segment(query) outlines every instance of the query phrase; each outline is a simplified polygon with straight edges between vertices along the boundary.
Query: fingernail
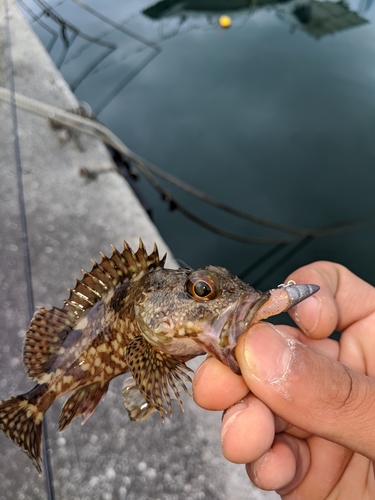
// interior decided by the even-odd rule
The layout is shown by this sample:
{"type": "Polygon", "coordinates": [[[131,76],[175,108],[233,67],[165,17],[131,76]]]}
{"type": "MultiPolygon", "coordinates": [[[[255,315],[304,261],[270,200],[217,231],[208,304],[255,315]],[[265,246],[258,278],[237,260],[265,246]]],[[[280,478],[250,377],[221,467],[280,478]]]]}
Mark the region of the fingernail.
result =
{"type": "Polygon", "coordinates": [[[253,376],[261,380],[269,382],[274,382],[282,378],[285,374],[288,368],[292,354],[290,345],[287,341],[274,326],[268,323],[259,323],[250,329],[245,340],[245,350],[244,354],[247,364],[249,370],[253,376]]]}
{"type": "Polygon", "coordinates": [[[222,419],[221,441],[223,442],[227,431],[231,425],[236,419],[244,410],[248,408],[248,405],[243,401],[241,401],[230,408],[224,412],[222,419]]]}
{"type": "Polygon", "coordinates": [[[269,452],[268,452],[255,461],[248,464],[252,471],[256,480],[258,477],[257,473],[260,467],[266,460],[268,458],[269,452]]]}
{"type": "Polygon", "coordinates": [[[313,333],[318,323],[321,309],[322,305],[322,302],[319,296],[311,296],[300,303],[289,311],[292,318],[303,332],[307,335],[309,335],[313,333]]]}

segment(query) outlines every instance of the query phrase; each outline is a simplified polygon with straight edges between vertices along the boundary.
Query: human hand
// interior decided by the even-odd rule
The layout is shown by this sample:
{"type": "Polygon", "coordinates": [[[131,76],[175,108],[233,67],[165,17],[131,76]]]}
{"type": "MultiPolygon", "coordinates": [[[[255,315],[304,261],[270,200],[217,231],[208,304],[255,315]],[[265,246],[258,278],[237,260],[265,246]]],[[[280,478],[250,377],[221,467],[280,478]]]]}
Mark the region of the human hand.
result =
{"type": "Polygon", "coordinates": [[[255,485],[266,490],[276,490],[283,499],[344,499],[375,498],[374,462],[375,458],[375,289],[342,266],[328,262],[318,262],[299,269],[287,278],[300,283],[314,283],[320,286],[320,292],[298,304],[290,313],[300,328],[259,323],[239,338],[235,353],[243,376],[235,375],[229,368],[213,358],[209,358],[198,368],[193,384],[195,401],[202,407],[212,410],[227,410],[223,418],[221,435],[223,454],[229,460],[236,463],[245,463],[248,475],[255,485]],[[326,338],[335,330],[342,332],[340,342],[326,338]]]}

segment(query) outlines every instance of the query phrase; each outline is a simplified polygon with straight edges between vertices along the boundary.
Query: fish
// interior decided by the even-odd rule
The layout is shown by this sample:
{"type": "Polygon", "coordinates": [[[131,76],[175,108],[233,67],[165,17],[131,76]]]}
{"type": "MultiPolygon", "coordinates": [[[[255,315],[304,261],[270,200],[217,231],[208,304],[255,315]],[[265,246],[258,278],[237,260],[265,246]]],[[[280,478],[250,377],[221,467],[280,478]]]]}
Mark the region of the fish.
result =
{"type": "Polygon", "coordinates": [[[233,372],[241,374],[234,350],[239,336],[255,323],[286,310],[318,291],[319,286],[288,283],[264,292],[254,289],[222,267],[210,265],[203,269],[193,270],[189,268],[165,269],[166,255],[160,258],[157,246],[148,254],[141,239],[135,253],[125,241],[122,253],[113,247],[110,258],[101,252],[101,262],[92,261],[93,267],[79,279],[62,307],[40,308],[35,312],[25,336],[23,351],[23,363],[29,378],[37,384],[28,392],[0,401],[0,430],[25,452],[41,476],[42,472],[42,423],[44,415],[54,402],[65,394],[70,393],[62,408],[59,420],[59,430],[63,431],[80,415],[85,423],[107,392],[110,381],[116,377],[128,373],[122,392],[123,403],[131,421],[143,421],[156,411],[163,420],[165,415],[172,415],[171,397],[176,399],[183,410],[181,391],[189,393],[187,385],[191,382],[187,361],[199,355],[210,354],[231,368],[233,372]]]}

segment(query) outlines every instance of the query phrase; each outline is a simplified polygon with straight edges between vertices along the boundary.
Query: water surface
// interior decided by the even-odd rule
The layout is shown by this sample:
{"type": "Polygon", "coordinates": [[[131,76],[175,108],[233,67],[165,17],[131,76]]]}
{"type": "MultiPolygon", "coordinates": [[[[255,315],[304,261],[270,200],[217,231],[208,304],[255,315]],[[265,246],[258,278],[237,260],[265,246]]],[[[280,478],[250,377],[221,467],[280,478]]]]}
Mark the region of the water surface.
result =
{"type": "MultiPolygon", "coordinates": [[[[38,3],[28,0],[26,4],[43,23],[56,32],[56,38],[27,13],[29,20],[79,99],[88,102],[98,117],[133,150],[151,162],[215,197],[237,208],[278,223],[314,229],[369,213],[374,209],[375,159],[375,68],[375,30],[373,22],[375,10],[371,2],[352,1],[347,4],[327,2],[235,2],[240,8],[229,10],[227,2],[92,1],[88,12],[81,1],[49,1],[50,15],[45,14],[38,3]],[[232,26],[226,30],[219,27],[219,16],[225,13],[232,18],[232,26]],[[97,38],[95,42],[85,40],[81,34],[97,38]],[[58,24],[58,15],[70,25],[58,24]]],[[[188,220],[177,211],[169,212],[167,205],[142,179],[139,184],[152,205],[155,223],[177,257],[194,267],[210,263],[222,265],[239,274],[275,245],[247,245],[215,234],[188,220]]],[[[257,282],[261,288],[278,284],[296,267],[318,259],[334,260],[347,266],[375,285],[375,232],[369,227],[349,234],[315,238],[289,260],[277,263],[277,259],[293,249],[290,245],[245,278],[250,282],[257,282]],[[261,282],[257,281],[273,264],[276,269],[261,282]]],[[[248,236],[278,238],[287,235],[220,212],[190,196],[164,185],[192,212],[220,228],[248,236]]]]}

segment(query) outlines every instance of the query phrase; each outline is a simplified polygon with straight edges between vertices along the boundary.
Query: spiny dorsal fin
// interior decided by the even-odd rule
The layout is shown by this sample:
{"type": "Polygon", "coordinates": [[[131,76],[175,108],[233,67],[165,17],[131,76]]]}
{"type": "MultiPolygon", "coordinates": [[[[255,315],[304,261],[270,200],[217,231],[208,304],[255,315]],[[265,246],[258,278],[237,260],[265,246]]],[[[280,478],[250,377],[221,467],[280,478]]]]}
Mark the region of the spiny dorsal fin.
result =
{"type": "Polygon", "coordinates": [[[27,332],[24,344],[23,359],[27,373],[32,380],[38,380],[52,365],[59,353],[61,346],[72,329],[76,328],[79,320],[83,313],[101,299],[111,290],[126,279],[134,279],[157,268],[164,267],[166,256],[160,259],[156,244],[154,245],[153,252],[148,255],[140,238],[139,248],[135,254],[124,240],[124,249],[121,254],[114,246],[111,257],[101,254],[102,259],[99,264],[93,261],[93,269],[89,272],[83,271],[83,278],[77,281],[74,289],[70,291],[69,297],[62,309],[54,308],[49,310],[42,308],[35,313],[27,332]]]}
{"type": "Polygon", "coordinates": [[[23,360],[27,374],[33,380],[38,380],[39,376],[45,373],[48,368],[56,357],[61,346],[67,336],[76,323],[75,318],[73,314],[58,308],[53,308],[49,310],[41,307],[34,315],[27,331],[23,348],[23,360]]]}
{"type": "Polygon", "coordinates": [[[164,267],[166,256],[160,259],[156,244],[154,245],[153,252],[148,255],[143,243],[139,238],[139,248],[135,254],[128,244],[124,241],[124,248],[121,254],[116,248],[112,247],[112,256],[108,258],[105,254],[101,253],[102,260],[99,264],[93,261],[93,269],[89,272],[83,270],[83,279],[77,280],[76,287],[70,293],[69,299],[65,301],[64,310],[73,312],[77,319],[81,316],[84,311],[92,306],[111,290],[126,279],[137,278],[150,271],[157,268],[164,267]]]}

